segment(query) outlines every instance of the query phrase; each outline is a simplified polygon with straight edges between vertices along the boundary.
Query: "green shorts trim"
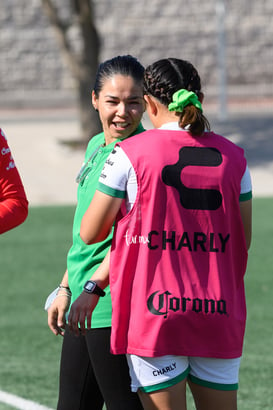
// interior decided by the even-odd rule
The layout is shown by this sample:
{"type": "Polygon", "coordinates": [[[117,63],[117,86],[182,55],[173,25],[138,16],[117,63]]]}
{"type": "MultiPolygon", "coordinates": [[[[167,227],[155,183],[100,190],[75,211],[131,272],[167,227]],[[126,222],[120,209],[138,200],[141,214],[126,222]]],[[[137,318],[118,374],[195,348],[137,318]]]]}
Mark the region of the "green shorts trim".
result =
{"type": "Polygon", "coordinates": [[[189,374],[188,379],[192,382],[199,385],[213,389],[218,390],[229,391],[238,390],[238,383],[232,384],[221,384],[213,382],[206,381],[198,378],[189,374]]]}
{"type": "Polygon", "coordinates": [[[188,377],[190,369],[190,367],[188,367],[184,372],[177,376],[171,379],[161,383],[155,385],[147,386],[143,386],[139,388],[142,391],[146,393],[150,393],[156,391],[170,387],[178,383],[188,377]]]}

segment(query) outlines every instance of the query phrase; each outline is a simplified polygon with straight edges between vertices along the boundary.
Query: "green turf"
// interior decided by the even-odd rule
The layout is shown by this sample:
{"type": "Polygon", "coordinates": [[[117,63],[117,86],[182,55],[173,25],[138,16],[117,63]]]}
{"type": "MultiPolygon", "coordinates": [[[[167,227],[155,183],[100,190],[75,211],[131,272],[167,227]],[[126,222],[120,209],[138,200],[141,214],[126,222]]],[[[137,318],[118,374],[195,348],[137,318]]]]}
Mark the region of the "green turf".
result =
{"type": "MultiPolygon", "coordinates": [[[[53,335],[48,329],[46,313],[42,309],[47,295],[57,285],[65,270],[66,254],[71,242],[71,235],[74,207],[58,207],[31,208],[26,222],[21,226],[5,234],[0,237],[1,250],[0,327],[0,389],[56,409],[58,385],[58,373],[61,342],[61,338],[53,335]]],[[[253,238],[246,278],[246,289],[248,308],[248,318],[244,352],[241,369],[238,398],[239,410],[273,409],[273,396],[272,382],[273,378],[273,332],[272,320],[273,312],[272,305],[273,273],[272,269],[273,259],[273,222],[272,218],[273,198],[258,198],[253,200],[253,238]]],[[[12,409],[0,403],[0,410],[12,409]]],[[[189,399],[189,410],[194,409],[191,399],[189,399]]]]}
{"type": "Polygon", "coordinates": [[[273,203],[273,199],[259,198],[253,200],[253,239],[249,256],[249,261],[246,279],[246,290],[248,313],[244,352],[241,369],[241,375],[239,395],[239,409],[245,410],[254,409],[273,409],[273,391],[272,387],[273,375],[273,328],[272,324],[273,318],[272,302],[273,298],[273,220],[272,215],[273,203]]]}
{"type": "Polygon", "coordinates": [[[48,207],[44,208],[31,208],[26,222],[16,229],[1,236],[1,270],[0,327],[1,331],[0,346],[0,389],[39,402],[52,408],[56,408],[58,381],[58,370],[61,342],[61,338],[53,335],[47,327],[47,316],[43,309],[44,302],[49,292],[58,285],[66,267],[66,254],[71,242],[72,218],[73,220],[74,207],[48,207]]]}

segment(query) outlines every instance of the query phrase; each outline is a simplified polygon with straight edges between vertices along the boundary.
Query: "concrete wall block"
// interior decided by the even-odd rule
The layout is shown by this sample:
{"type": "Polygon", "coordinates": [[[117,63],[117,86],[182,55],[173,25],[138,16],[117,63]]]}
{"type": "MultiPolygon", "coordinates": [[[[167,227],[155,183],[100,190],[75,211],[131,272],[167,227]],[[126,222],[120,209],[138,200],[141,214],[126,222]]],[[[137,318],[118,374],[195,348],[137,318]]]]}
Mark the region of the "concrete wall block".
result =
{"type": "MultiPolygon", "coordinates": [[[[255,84],[256,90],[260,83],[261,95],[264,91],[263,84],[269,83],[267,89],[273,89],[272,67],[273,63],[272,23],[273,7],[273,0],[261,0],[250,4],[249,0],[209,0],[200,4],[200,0],[185,0],[181,2],[167,2],[163,0],[141,0],[134,2],[127,0],[93,0],[93,5],[96,23],[101,41],[100,60],[110,58],[118,54],[133,54],[146,66],[157,59],[169,56],[187,59],[197,66],[206,88],[211,89],[217,85],[219,75],[218,68],[219,26],[218,14],[220,2],[224,3],[226,12],[225,17],[226,60],[228,83],[234,89],[245,86],[251,87],[255,84]]],[[[21,104],[28,88],[36,92],[48,90],[48,96],[58,90],[60,95],[73,95],[75,83],[62,57],[52,28],[42,10],[41,0],[2,0],[0,16],[0,92],[10,92],[12,97],[9,101],[17,94],[12,91],[17,89],[21,104]]],[[[73,49],[77,52],[82,46],[80,34],[74,25],[69,31],[69,36],[73,49]]],[[[69,19],[71,15],[70,2],[66,0],[54,0],[63,18],[69,19]]]]}

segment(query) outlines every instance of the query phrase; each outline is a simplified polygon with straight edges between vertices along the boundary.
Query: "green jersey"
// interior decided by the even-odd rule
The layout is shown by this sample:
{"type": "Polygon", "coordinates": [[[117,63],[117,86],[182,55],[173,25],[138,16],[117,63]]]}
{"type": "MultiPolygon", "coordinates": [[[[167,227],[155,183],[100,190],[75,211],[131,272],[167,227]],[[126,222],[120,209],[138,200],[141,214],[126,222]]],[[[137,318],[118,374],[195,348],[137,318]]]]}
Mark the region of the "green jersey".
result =
{"type": "MultiPolygon", "coordinates": [[[[90,279],[105,257],[110,247],[112,239],[112,233],[102,242],[91,245],[86,245],[80,237],[80,229],[82,218],[86,211],[92,199],[97,187],[99,177],[105,162],[108,156],[113,149],[115,145],[119,140],[117,140],[110,144],[104,146],[105,140],[104,133],[100,133],[91,139],[88,145],[85,156],[85,160],[77,179],[79,184],[77,195],[77,205],[74,218],[73,227],[73,242],[67,257],[68,280],[72,295],[71,304],[75,301],[82,292],[85,282],[90,279]]],[[[109,285],[105,290],[106,293],[105,297],[100,298],[98,303],[92,315],[92,328],[108,327],[111,326],[111,317],[112,309],[109,285]]],[[[137,134],[145,130],[140,123],[134,134],[137,134]]]]}

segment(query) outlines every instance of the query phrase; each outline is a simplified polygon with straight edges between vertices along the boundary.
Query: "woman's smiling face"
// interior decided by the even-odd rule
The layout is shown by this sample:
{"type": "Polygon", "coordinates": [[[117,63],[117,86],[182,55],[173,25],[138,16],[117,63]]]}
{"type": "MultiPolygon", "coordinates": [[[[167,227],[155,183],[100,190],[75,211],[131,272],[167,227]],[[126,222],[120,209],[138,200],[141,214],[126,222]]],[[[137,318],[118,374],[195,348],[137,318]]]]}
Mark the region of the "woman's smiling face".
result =
{"type": "Polygon", "coordinates": [[[94,108],[98,110],[103,130],[104,131],[106,144],[108,144],[118,139],[122,139],[126,138],[136,130],[145,109],[145,103],[143,97],[143,90],[141,86],[135,82],[131,76],[127,76],[116,74],[105,80],[104,84],[98,96],[96,96],[93,90],[92,97],[92,101],[94,108]]]}

